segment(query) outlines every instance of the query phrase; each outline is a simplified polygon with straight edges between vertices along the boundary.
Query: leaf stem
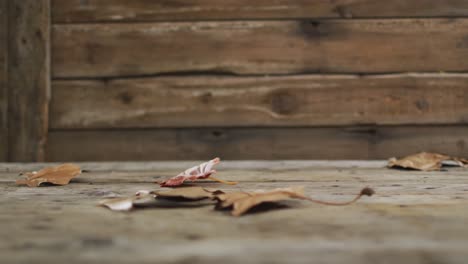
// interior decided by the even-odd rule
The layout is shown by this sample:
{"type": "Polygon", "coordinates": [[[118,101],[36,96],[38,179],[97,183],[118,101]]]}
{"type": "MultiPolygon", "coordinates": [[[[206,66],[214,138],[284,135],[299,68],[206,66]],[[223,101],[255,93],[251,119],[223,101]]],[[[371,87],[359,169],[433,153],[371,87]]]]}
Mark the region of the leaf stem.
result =
{"type": "Polygon", "coordinates": [[[208,179],[218,182],[229,185],[236,185],[238,182],[227,181],[216,178],[212,176],[211,176],[206,179],[208,179]]]}
{"type": "Polygon", "coordinates": [[[363,195],[370,196],[372,196],[375,192],[374,190],[368,187],[364,188],[363,188],[359,194],[355,196],[352,200],[344,202],[332,202],[319,200],[304,196],[300,197],[303,199],[320,204],[326,205],[330,205],[339,206],[348,205],[353,203],[360,199],[363,195]]]}

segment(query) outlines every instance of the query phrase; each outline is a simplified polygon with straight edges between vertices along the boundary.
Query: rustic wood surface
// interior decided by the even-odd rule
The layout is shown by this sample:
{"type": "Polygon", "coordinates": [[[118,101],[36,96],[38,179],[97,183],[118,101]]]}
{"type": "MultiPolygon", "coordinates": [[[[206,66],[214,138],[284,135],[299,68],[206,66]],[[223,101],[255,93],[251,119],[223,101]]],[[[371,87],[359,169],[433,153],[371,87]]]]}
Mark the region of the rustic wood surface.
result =
{"type": "Polygon", "coordinates": [[[194,128],[176,129],[146,129],[67,131],[54,130],[49,132],[49,142],[47,148],[47,161],[69,161],[160,160],[210,159],[213,152],[230,159],[386,159],[395,155],[399,156],[406,155],[419,151],[431,151],[464,157],[468,156],[468,126],[365,126],[361,127],[312,128],[210,128],[198,129],[194,128]]]}
{"type": "Polygon", "coordinates": [[[9,119],[8,123],[9,157],[9,161],[39,161],[44,160],[44,150],[48,128],[48,105],[50,94],[50,52],[49,48],[50,36],[50,0],[17,0],[8,2],[9,10],[8,14],[9,24],[9,33],[8,68],[9,119]]]}
{"type": "Polygon", "coordinates": [[[468,222],[468,169],[454,168],[439,172],[422,172],[383,169],[384,162],[310,162],[304,161],[252,162],[223,162],[219,169],[218,178],[241,181],[238,186],[226,186],[211,182],[200,183],[201,186],[230,190],[249,190],[304,185],[308,196],[335,201],[347,200],[365,186],[372,186],[376,191],[376,196],[364,198],[354,205],[343,207],[329,207],[297,201],[284,203],[285,208],[248,214],[238,218],[229,216],[226,212],[214,211],[211,206],[192,208],[178,208],[166,209],[154,208],[125,213],[113,212],[97,206],[97,202],[104,197],[126,196],[142,189],[159,189],[153,182],[173,175],[198,162],[124,163],[81,163],[82,168],[92,171],[79,176],[68,186],[35,188],[19,187],[14,184],[19,172],[43,167],[47,164],[0,164],[0,222],[4,228],[0,228],[0,251],[3,263],[241,263],[466,263],[468,238],[466,226],[468,222]]]}
{"type": "Polygon", "coordinates": [[[52,72],[54,78],[76,78],[145,76],[164,73],[194,73],[199,72],[249,74],[279,74],[324,72],[329,73],[367,73],[464,71],[468,70],[468,60],[460,59],[468,56],[468,41],[466,31],[468,19],[373,19],[357,20],[332,19],[320,21],[307,20],[265,21],[236,21],[214,22],[86,24],[54,25],[52,39],[52,72]]]}
{"type": "Polygon", "coordinates": [[[252,19],[316,18],[322,18],[397,17],[468,17],[468,3],[463,0],[442,1],[438,0],[394,0],[390,1],[368,0],[322,0],[318,1],[304,0],[259,0],[255,1],[245,0],[220,1],[216,0],[189,0],[167,1],[135,0],[130,1],[124,0],[52,0],[53,19],[55,23],[121,22],[197,20],[252,19]]]}
{"type": "Polygon", "coordinates": [[[7,161],[8,153],[8,88],[7,84],[8,68],[8,45],[7,38],[8,32],[7,0],[0,0],[0,161],[7,161]]]}
{"type": "Polygon", "coordinates": [[[352,125],[367,124],[458,124],[468,123],[468,74],[397,74],[391,75],[360,77],[351,75],[312,75],[277,77],[170,77],[131,79],[105,81],[91,80],[53,82],[53,94],[50,109],[51,114],[50,127],[56,129],[138,128],[151,127],[202,127],[296,126],[352,125]]]}

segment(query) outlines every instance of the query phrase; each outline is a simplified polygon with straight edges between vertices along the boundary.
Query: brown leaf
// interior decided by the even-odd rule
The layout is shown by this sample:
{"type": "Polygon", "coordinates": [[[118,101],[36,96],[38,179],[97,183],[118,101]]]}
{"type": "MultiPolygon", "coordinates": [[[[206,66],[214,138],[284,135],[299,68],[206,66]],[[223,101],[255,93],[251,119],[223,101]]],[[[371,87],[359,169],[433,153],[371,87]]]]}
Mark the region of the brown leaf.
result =
{"type": "Polygon", "coordinates": [[[242,197],[242,194],[239,195],[240,199],[232,199],[235,197],[231,196],[231,200],[233,209],[230,213],[235,216],[239,216],[243,214],[253,207],[260,204],[264,202],[272,202],[289,199],[290,198],[304,198],[304,191],[303,187],[295,187],[293,188],[288,188],[276,189],[268,192],[258,193],[252,193],[248,196],[242,197]]]}
{"type": "Polygon", "coordinates": [[[292,198],[311,201],[312,202],[328,205],[347,205],[353,203],[358,200],[361,196],[365,195],[370,196],[374,194],[374,191],[370,188],[364,188],[355,198],[350,201],[342,202],[330,202],[313,199],[304,195],[304,187],[291,187],[287,188],[276,189],[266,192],[237,192],[217,195],[216,198],[218,201],[217,209],[233,207],[231,213],[234,216],[239,216],[245,213],[252,208],[264,202],[274,202],[292,198]]]}
{"type": "Polygon", "coordinates": [[[356,202],[361,196],[366,195],[370,196],[375,192],[369,188],[362,189],[360,194],[350,201],[342,202],[328,202],[313,199],[304,195],[303,187],[296,187],[276,189],[268,192],[239,192],[227,193],[217,190],[210,190],[199,187],[188,187],[184,188],[180,188],[169,191],[139,191],[132,197],[123,197],[101,200],[100,205],[115,211],[128,211],[136,207],[197,207],[212,204],[212,200],[208,203],[199,202],[209,198],[218,200],[217,209],[220,209],[232,207],[232,215],[239,216],[256,206],[266,202],[273,202],[293,198],[305,200],[327,205],[345,205],[356,202]]]}
{"type": "Polygon", "coordinates": [[[44,183],[49,183],[57,185],[65,185],[69,183],[71,179],[77,176],[82,172],[79,166],[72,164],[63,164],[58,166],[45,168],[37,172],[31,172],[25,173],[27,179],[21,179],[16,181],[16,184],[21,185],[26,185],[30,187],[37,187],[44,183]]]}
{"type": "Polygon", "coordinates": [[[102,200],[99,204],[115,211],[128,211],[136,207],[198,207],[213,204],[211,200],[208,202],[197,202],[202,200],[212,198],[217,194],[222,194],[222,191],[205,189],[200,187],[184,187],[182,188],[172,189],[168,191],[151,191],[143,190],[139,191],[132,197],[123,197],[106,199],[102,200]]]}
{"type": "Polygon", "coordinates": [[[157,195],[156,196],[156,198],[169,198],[169,199],[173,198],[177,199],[194,200],[200,200],[209,198],[213,198],[215,195],[219,194],[223,194],[223,192],[218,190],[210,190],[200,187],[181,187],[183,188],[172,189],[168,191],[154,191],[150,193],[157,195]]]}
{"type": "Polygon", "coordinates": [[[453,163],[457,166],[464,166],[468,164],[468,160],[461,158],[452,157],[445,155],[434,153],[421,152],[416,154],[410,155],[400,159],[393,158],[389,159],[387,166],[391,168],[396,167],[419,170],[424,171],[435,171],[440,170],[444,162],[449,161],[453,163]]]}
{"type": "Polygon", "coordinates": [[[230,207],[234,204],[234,202],[243,198],[250,197],[254,194],[253,193],[243,192],[234,192],[230,193],[226,193],[220,194],[215,196],[215,199],[218,200],[218,204],[216,206],[217,209],[222,209],[230,207]]]}

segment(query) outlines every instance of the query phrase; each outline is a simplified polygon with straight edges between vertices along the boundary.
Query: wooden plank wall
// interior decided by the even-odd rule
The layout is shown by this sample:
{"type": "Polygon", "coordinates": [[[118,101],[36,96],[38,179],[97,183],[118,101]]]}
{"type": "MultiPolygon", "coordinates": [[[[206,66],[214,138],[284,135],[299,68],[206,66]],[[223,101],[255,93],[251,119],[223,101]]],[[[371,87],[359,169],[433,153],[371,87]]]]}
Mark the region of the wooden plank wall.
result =
{"type": "Polygon", "coordinates": [[[215,155],[230,159],[378,159],[425,150],[468,157],[468,2],[463,0],[443,1],[432,0],[394,1],[361,0],[309,1],[304,0],[252,1],[183,0],[179,1],[115,0],[52,0],[52,99],[50,105],[49,141],[45,159],[52,161],[205,159],[215,155]]]}

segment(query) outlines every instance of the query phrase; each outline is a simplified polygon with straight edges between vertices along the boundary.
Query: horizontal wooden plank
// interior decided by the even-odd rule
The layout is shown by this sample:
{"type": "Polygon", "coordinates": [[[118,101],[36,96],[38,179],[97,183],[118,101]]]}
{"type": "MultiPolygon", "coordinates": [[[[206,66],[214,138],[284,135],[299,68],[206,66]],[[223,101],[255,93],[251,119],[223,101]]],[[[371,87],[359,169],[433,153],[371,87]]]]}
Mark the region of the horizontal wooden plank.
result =
{"type": "Polygon", "coordinates": [[[447,126],[437,127],[418,126],[414,127],[366,127],[332,128],[285,128],[189,129],[124,130],[118,131],[50,131],[49,136],[49,143],[47,149],[47,161],[87,161],[162,160],[206,160],[218,155],[226,160],[271,159],[386,159],[393,156],[401,156],[420,151],[433,151],[456,156],[468,156],[468,126],[447,126]]]}
{"type": "Polygon", "coordinates": [[[361,77],[351,76],[318,76],[310,75],[287,77],[169,77],[115,80],[111,81],[54,81],[51,108],[51,127],[55,129],[64,129],[170,127],[296,126],[350,125],[359,124],[443,124],[468,123],[468,75],[459,74],[413,75],[415,74],[361,77]]]}
{"type": "Polygon", "coordinates": [[[232,1],[202,0],[157,1],[145,0],[89,0],[85,1],[79,0],[52,0],[54,23],[118,22],[164,21],[246,19],[275,19],[298,18],[335,18],[339,17],[348,18],[383,17],[453,17],[468,16],[468,3],[463,0],[442,1],[438,0],[414,0],[410,1],[404,0],[381,1],[375,0],[338,0],[334,1],[326,0],[317,1],[303,0],[259,0],[255,1],[243,0],[232,1]]]}
{"type": "Polygon", "coordinates": [[[321,72],[334,73],[382,73],[415,71],[419,72],[468,71],[468,60],[462,59],[468,57],[468,19],[393,19],[387,20],[369,19],[371,20],[275,21],[240,21],[180,23],[94,24],[57,25],[53,26],[52,49],[53,77],[58,78],[137,76],[165,73],[210,72],[244,74],[280,74],[321,72]]]}

